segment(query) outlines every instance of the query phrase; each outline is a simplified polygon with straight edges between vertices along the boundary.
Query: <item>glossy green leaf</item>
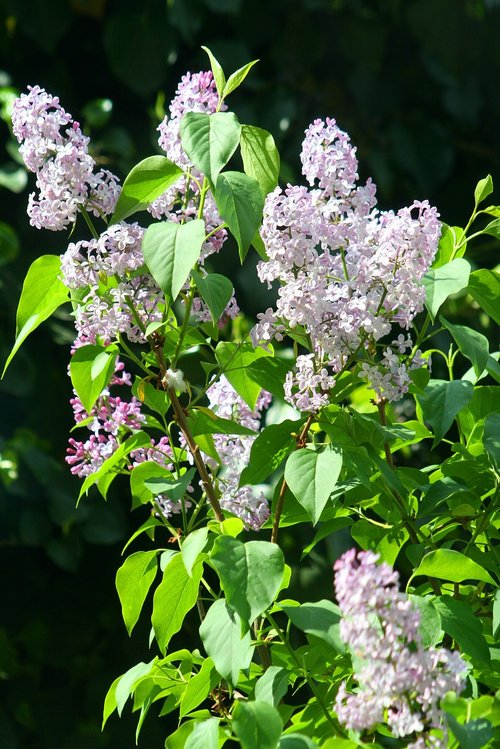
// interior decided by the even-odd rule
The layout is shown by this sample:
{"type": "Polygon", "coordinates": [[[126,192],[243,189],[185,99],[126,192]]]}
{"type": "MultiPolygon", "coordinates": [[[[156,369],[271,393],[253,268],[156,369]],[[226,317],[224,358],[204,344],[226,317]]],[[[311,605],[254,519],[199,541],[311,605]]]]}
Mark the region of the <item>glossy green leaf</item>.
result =
{"type": "Polygon", "coordinates": [[[184,749],[219,749],[219,718],[210,718],[201,722],[196,722],[193,730],[188,737],[184,745],[184,749]]]}
{"type": "Polygon", "coordinates": [[[153,476],[145,479],[144,484],[147,489],[152,492],[153,495],[164,494],[173,502],[178,502],[183,498],[192,479],[195,473],[195,468],[190,468],[179,476],[166,477],[164,476],[153,476]]]}
{"type": "Polygon", "coordinates": [[[474,194],[475,202],[476,207],[493,192],[493,181],[491,175],[488,174],[487,176],[479,181],[476,186],[474,194]]]}
{"type": "Polygon", "coordinates": [[[238,680],[240,670],[248,668],[251,662],[254,650],[251,640],[250,631],[241,636],[242,624],[241,619],[235,611],[229,607],[224,599],[218,599],[210,607],[200,627],[200,636],[207,654],[211,657],[220,676],[235,685],[238,680]]]}
{"type": "Polygon", "coordinates": [[[133,167],[124,182],[110,223],[117,223],[124,220],[138,211],[146,209],[153,201],[159,197],[183,175],[183,170],[164,156],[156,155],[143,160],[133,167]]]}
{"type": "Polygon", "coordinates": [[[280,167],[280,157],[273,136],[267,131],[254,126],[242,125],[240,147],[245,173],[257,180],[264,196],[276,188],[278,182],[280,167]]]}
{"type": "Polygon", "coordinates": [[[190,678],[180,704],[180,718],[182,718],[197,707],[208,697],[213,685],[213,677],[215,669],[214,664],[210,657],[204,660],[199,672],[190,678]]]}
{"type": "Polygon", "coordinates": [[[466,288],[469,282],[470,270],[470,264],[462,258],[455,258],[454,260],[438,268],[428,271],[424,276],[423,281],[426,292],[426,306],[433,321],[439,309],[445,300],[451,295],[459,292],[466,288]]]}
{"type": "Polygon", "coordinates": [[[103,347],[95,345],[87,345],[76,349],[70,361],[70,373],[72,384],[87,413],[90,412],[97,399],[113,377],[118,351],[116,347],[103,347]]]}
{"type": "Polygon", "coordinates": [[[487,234],[496,238],[496,239],[500,239],[500,218],[496,218],[491,222],[487,224],[482,231],[482,233],[487,234]]]}
{"type": "Polygon", "coordinates": [[[217,573],[228,604],[239,614],[247,631],[253,621],[269,607],[274,600],[280,588],[284,572],[284,556],[278,545],[267,541],[250,541],[245,543],[224,534],[216,539],[210,555],[210,561],[217,573]]]}
{"type": "Polygon", "coordinates": [[[139,551],[129,556],[118,570],[116,576],[116,587],[120,600],[124,622],[129,636],[138,620],[149,590],[155,578],[157,570],[157,550],[152,551],[139,551]]]}
{"type": "Polygon", "coordinates": [[[500,295],[500,274],[493,270],[483,269],[473,271],[470,275],[467,291],[481,307],[496,323],[500,325],[500,307],[499,303],[500,295]]]}
{"type": "MultiPolygon", "coordinates": [[[[293,733],[282,735],[279,740],[278,749],[317,749],[317,745],[307,736],[294,731],[293,733]]],[[[342,745],[338,744],[338,749],[350,749],[350,747],[342,747],[342,745]]],[[[356,744],[352,742],[352,749],[355,749],[356,744]]],[[[335,741],[343,741],[340,739],[335,739],[335,741]]]]}
{"type": "Polygon", "coordinates": [[[192,576],[188,575],[181,555],[177,554],[170,559],[165,569],[162,581],[156,589],[153,602],[152,622],[156,640],[162,653],[164,653],[171,638],[175,634],[181,629],[186,615],[196,603],[199,592],[199,586],[202,574],[203,564],[197,564],[192,571],[192,576]]]}
{"type": "Polygon", "coordinates": [[[175,301],[196,262],[198,261],[205,238],[205,226],[203,220],[195,219],[183,224],[172,222],[162,222],[153,224],[147,228],[144,236],[142,248],[147,265],[152,275],[169,300],[175,301]]]}
{"type": "Polygon", "coordinates": [[[442,629],[456,641],[462,653],[469,655],[475,661],[490,663],[490,658],[489,648],[482,631],[481,621],[466,602],[447,596],[443,596],[433,600],[433,604],[440,617],[442,629]]]}
{"type": "Polygon", "coordinates": [[[235,421],[217,416],[214,412],[207,408],[200,408],[191,410],[188,418],[188,422],[192,436],[196,436],[204,434],[227,434],[253,436],[257,433],[252,430],[235,421]]]}
{"type": "Polygon", "coordinates": [[[189,533],[183,542],[181,548],[181,555],[188,575],[191,576],[193,567],[197,561],[199,556],[206,546],[208,538],[208,527],[201,527],[189,533]]]}
{"type": "Polygon", "coordinates": [[[254,361],[248,365],[248,373],[250,377],[277,398],[284,399],[284,390],[283,388],[287,372],[293,368],[293,362],[289,360],[287,361],[273,357],[265,357],[254,361]]]}
{"type": "Polygon", "coordinates": [[[134,685],[143,677],[150,673],[156,662],[156,657],[147,663],[140,662],[129,669],[126,673],[121,676],[116,685],[115,690],[116,709],[120,717],[127,700],[132,693],[134,685]]]}
{"type": "Polygon", "coordinates": [[[32,332],[59,307],[69,299],[69,291],[60,279],[61,271],[61,262],[59,256],[51,255],[45,255],[36,259],[31,265],[25,277],[16,315],[16,337],[14,345],[8,357],[3,370],[2,377],[3,377],[12,359],[28,335],[32,332]]]}
{"type": "Polygon", "coordinates": [[[340,636],[340,628],[339,624],[341,617],[340,609],[331,601],[325,599],[314,603],[305,603],[297,607],[293,606],[282,606],[283,610],[294,625],[303,632],[316,636],[328,644],[336,652],[345,652],[345,646],[340,636]]]}
{"type": "Polygon", "coordinates": [[[223,98],[225,98],[237,88],[238,88],[247,76],[252,67],[260,60],[253,60],[237,70],[228,77],[223,93],[223,98]]]}
{"type": "Polygon", "coordinates": [[[224,311],[232,296],[234,291],[232,282],[222,274],[212,273],[203,276],[193,269],[192,276],[201,297],[207,305],[209,309],[214,323],[218,321],[224,311]]]}
{"type": "Polygon", "coordinates": [[[500,413],[496,412],[488,415],[485,420],[484,424],[483,441],[484,446],[488,454],[498,467],[500,467],[500,413]]]}
{"type": "Polygon", "coordinates": [[[229,229],[235,238],[239,249],[240,260],[243,261],[261,222],[264,203],[264,198],[257,180],[241,172],[227,171],[220,174],[217,179],[214,196],[220,215],[228,225],[229,229]]]}
{"type": "Polygon", "coordinates": [[[332,445],[327,445],[323,450],[317,451],[304,448],[297,450],[290,455],[285,466],[285,479],[290,489],[300,504],[305,508],[314,525],[318,522],[322,512],[336,484],[342,465],[342,452],[332,445]]]}
{"type": "Polygon", "coordinates": [[[421,575],[458,583],[467,580],[479,580],[495,585],[495,582],[488,572],[480,565],[460,552],[450,549],[441,548],[430,552],[425,555],[413,573],[413,578],[421,575]]]}
{"type": "Polygon", "coordinates": [[[431,380],[426,389],[424,397],[416,396],[422,409],[424,421],[430,425],[434,434],[434,444],[438,443],[451,427],[456,416],[471,400],[475,389],[470,382],[458,380],[454,381],[431,380]]]}
{"type": "Polygon", "coordinates": [[[205,51],[209,58],[213,75],[215,81],[218,94],[221,99],[223,98],[223,94],[226,83],[226,79],[222,67],[211,51],[208,47],[202,45],[202,49],[205,51]]]}
{"type": "Polygon", "coordinates": [[[296,439],[294,435],[299,435],[304,419],[295,421],[286,420],[278,424],[269,425],[262,430],[252,444],[248,465],[243,470],[240,480],[240,486],[248,484],[260,484],[277,469],[296,447],[296,439]]]}
{"type": "Polygon", "coordinates": [[[495,732],[490,721],[485,718],[481,718],[469,721],[463,724],[458,722],[449,712],[446,716],[451,731],[458,741],[460,749],[481,749],[487,746],[494,747],[490,742],[495,737],[495,732]]]}
{"type": "Polygon", "coordinates": [[[231,342],[221,342],[216,347],[215,354],[218,362],[222,369],[225,376],[233,387],[252,410],[255,408],[256,402],[262,388],[251,376],[248,370],[248,366],[261,357],[271,356],[271,353],[261,348],[254,349],[251,343],[236,344],[231,342]]]}
{"type": "MultiPolygon", "coordinates": [[[[82,485],[78,499],[79,501],[83,495],[87,493],[90,487],[97,483],[106,476],[110,474],[114,477],[121,462],[130,452],[146,445],[150,446],[150,436],[141,430],[131,435],[123,442],[119,446],[116,450],[101,466],[96,472],[86,477],[82,485]]],[[[100,489],[101,493],[105,496],[106,492],[100,489]]],[[[109,482],[105,488],[109,488],[109,482]]]]}
{"type": "Polygon", "coordinates": [[[182,145],[190,161],[205,175],[214,183],[220,171],[227,163],[239,145],[241,126],[234,114],[230,112],[220,112],[212,114],[189,112],[184,115],[181,121],[180,130],[182,145]]]}
{"type": "Polygon", "coordinates": [[[283,726],[279,712],[270,703],[259,701],[249,702],[237,700],[235,704],[233,714],[232,727],[241,744],[242,749],[277,749],[283,726]]]}
{"type": "Polygon", "coordinates": [[[488,339],[480,333],[466,326],[451,324],[441,316],[440,319],[441,323],[449,330],[461,352],[472,362],[476,376],[480,376],[484,370],[487,364],[489,355],[489,346],[488,339]]]}
{"type": "Polygon", "coordinates": [[[257,681],[255,687],[255,700],[267,702],[275,707],[277,707],[288,690],[289,674],[285,669],[277,666],[269,666],[261,677],[257,681]]]}
{"type": "Polygon", "coordinates": [[[130,483],[131,491],[134,502],[133,506],[136,507],[141,504],[145,504],[151,501],[154,495],[154,487],[148,488],[145,481],[155,478],[167,480],[173,478],[173,474],[163,466],[154,461],[145,461],[133,467],[130,477],[130,483]]]}

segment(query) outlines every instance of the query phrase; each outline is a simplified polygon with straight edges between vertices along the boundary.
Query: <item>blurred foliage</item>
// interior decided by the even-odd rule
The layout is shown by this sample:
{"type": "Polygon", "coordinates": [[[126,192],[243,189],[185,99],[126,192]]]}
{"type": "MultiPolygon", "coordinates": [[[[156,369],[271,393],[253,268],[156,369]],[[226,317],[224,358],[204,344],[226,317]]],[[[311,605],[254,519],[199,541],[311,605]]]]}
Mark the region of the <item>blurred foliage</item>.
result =
{"type": "MultiPolygon", "coordinates": [[[[358,147],[361,174],[375,178],[382,207],[399,207],[415,198],[429,198],[449,224],[464,222],[470,208],[472,187],[488,172],[500,180],[500,152],[498,144],[500,58],[497,49],[500,3],[495,0],[269,0],[50,0],[0,0],[0,212],[0,356],[3,363],[13,340],[15,311],[23,276],[37,254],[64,251],[68,234],[40,233],[28,227],[24,211],[33,176],[26,176],[9,130],[9,109],[16,94],[35,82],[55,94],[91,135],[94,158],[123,177],[136,161],[158,150],[155,129],[182,73],[208,67],[200,45],[208,45],[229,71],[257,57],[261,60],[232,104],[242,122],[255,123],[271,131],[282,155],[282,181],[299,180],[299,149],[305,127],[316,117],[334,116],[358,147]]],[[[107,505],[89,498],[75,511],[76,484],[62,462],[71,421],[69,379],[64,375],[72,333],[62,312],[37,332],[19,354],[0,388],[0,558],[3,571],[0,628],[0,746],[4,749],[129,746],[133,735],[132,720],[112,721],[101,735],[99,719],[103,696],[111,680],[139,658],[134,648],[147,638],[147,632],[137,632],[131,642],[125,636],[113,583],[122,543],[132,529],[126,493],[117,486],[107,505]]],[[[325,545],[322,554],[313,554],[294,595],[314,586],[319,596],[330,596],[330,561],[340,552],[325,545]]],[[[264,308],[264,293],[249,265],[239,272],[241,306],[251,313],[264,308]]],[[[151,749],[163,746],[163,728],[150,720],[140,741],[151,749]]],[[[459,299],[451,313],[474,317],[474,309],[459,299]]],[[[478,249],[478,263],[495,265],[486,243],[478,249]]],[[[301,552],[291,533],[283,541],[301,552]]]]}

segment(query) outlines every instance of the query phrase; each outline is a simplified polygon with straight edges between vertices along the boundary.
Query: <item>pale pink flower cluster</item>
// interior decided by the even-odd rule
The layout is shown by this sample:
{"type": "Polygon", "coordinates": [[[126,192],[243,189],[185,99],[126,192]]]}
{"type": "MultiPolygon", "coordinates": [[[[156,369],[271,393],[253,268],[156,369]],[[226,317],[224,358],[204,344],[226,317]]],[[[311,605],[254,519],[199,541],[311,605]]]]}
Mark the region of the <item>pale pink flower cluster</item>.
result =
{"type": "Polygon", "coordinates": [[[14,103],[12,117],[13,132],[21,146],[19,150],[28,169],[36,174],[36,184],[40,194],[31,193],[28,202],[28,214],[33,227],[60,230],[75,222],[79,210],[89,210],[97,216],[112,213],[118,197],[119,189],[117,178],[107,170],[100,170],[94,174],[95,162],[88,152],[88,138],[84,136],[78,123],[60,106],[58,98],[50,95],[42,88],[29,86],[27,94],[22,94],[14,103]]]}
{"type": "Polygon", "coordinates": [[[144,330],[148,324],[162,320],[164,308],[163,294],[149,274],[139,272],[145,262],[141,247],[144,230],[137,224],[123,222],[108,228],[96,239],[69,244],[68,248],[61,258],[61,266],[64,283],[71,289],[85,289],[81,302],[75,312],[75,323],[79,340],[94,344],[98,339],[106,345],[123,333],[130,341],[144,342],[144,330]]]}
{"type": "MultiPolygon", "coordinates": [[[[280,340],[287,330],[313,354],[297,358],[297,376],[287,383],[287,399],[302,411],[315,411],[325,403],[336,373],[357,360],[367,358],[370,368],[364,370],[366,376],[375,371],[372,353],[382,345],[377,343],[396,326],[407,330],[424,303],[423,276],[434,258],[441,230],[437,212],[426,202],[417,202],[397,212],[376,210],[375,187],[370,180],[363,186],[357,186],[357,161],[348,137],[332,120],[317,120],[307,129],[302,151],[303,172],[311,187],[289,185],[283,190],[278,187],[266,198],[262,234],[269,260],[258,265],[258,273],[262,282],[280,282],[276,310],[266,310],[251,333],[254,344],[267,346],[272,338],[280,340]]],[[[400,398],[408,388],[408,356],[395,349],[399,364],[387,352],[393,345],[384,344],[384,360],[376,368],[383,373],[371,383],[380,396],[390,400],[400,398]]]]}
{"type": "MultiPolygon", "coordinates": [[[[217,111],[218,97],[212,72],[186,73],[181,79],[174,98],[169,107],[169,113],[159,126],[159,144],[170,160],[188,172],[190,176],[184,176],[155,201],[151,205],[149,210],[156,219],[164,218],[178,222],[197,218],[199,191],[198,185],[203,181],[203,175],[190,162],[182,147],[180,133],[181,120],[186,113],[190,112],[212,114],[217,111]],[[189,195],[186,201],[186,194],[188,189],[189,195]]],[[[207,235],[223,223],[219,215],[211,192],[205,195],[204,216],[207,235]]],[[[209,255],[220,250],[227,237],[226,229],[220,229],[209,237],[202,248],[201,263],[209,255]]]]}
{"type": "MultiPolygon", "coordinates": [[[[270,513],[268,502],[262,493],[251,486],[238,487],[242,470],[248,464],[251,448],[256,436],[214,434],[214,443],[224,469],[218,477],[221,492],[220,503],[222,508],[230,512],[241,519],[247,527],[258,531],[268,518],[270,513]]],[[[223,375],[219,381],[213,384],[208,390],[209,407],[222,418],[231,419],[244,426],[257,432],[260,427],[261,412],[271,403],[271,395],[265,391],[261,392],[253,412],[223,375]]]]}
{"type": "Polygon", "coordinates": [[[358,685],[355,692],[348,691],[346,682],[341,683],[335,702],[335,708],[339,721],[351,729],[359,731],[372,729],[379,723],[386,723],[394,737],[410,737],[416,740],[407,745],[413,749],[429,746],[445,749],[447,742],[444,716],[439,706],[440,700],[450,691],[461,693],[468,668],[458,653],[435,647],[424,648],[419,632],[420,614],[408,597],[399,591],[399,574],[384,563],[378,565],[379,555],[371,552],[357,552],[352,548],[335,563],[335,592],[342,614],[340,632],[353,657],[354,678],[358,685]]]}

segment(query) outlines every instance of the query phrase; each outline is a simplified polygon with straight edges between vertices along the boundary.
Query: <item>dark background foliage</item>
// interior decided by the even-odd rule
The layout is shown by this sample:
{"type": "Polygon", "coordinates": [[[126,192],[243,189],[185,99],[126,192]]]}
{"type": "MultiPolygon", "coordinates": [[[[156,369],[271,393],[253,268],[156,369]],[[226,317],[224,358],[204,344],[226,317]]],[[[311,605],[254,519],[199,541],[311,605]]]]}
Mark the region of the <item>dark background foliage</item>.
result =
{"type": "MultiPolygon", "coordinates": [[[[37,254],[64,252],[68,237],[62,233],[38,232],[28,226],[25,211],[29,187],[8,128],[6,109],[12,94],[36,83],[55,94],[92,137],[93,157],[122,177],[137,160],[157,151],[155,129],[182,73],[208,68],[201,44],[211,47],[228,72],[256,57],[261,59],[232,103],[241,120],[272,131],[282,155],[282,182],[299,180],[299,149],[305,127],[316,117],[333,116],[357,145],[361,175],[375,178],[382,207],[398,208],[416,198],[429,198],[447,223],[463,223],[470,210],[473,186],[487,172],[500,177],[498,141],[500,60],[498,49],[500,2],[491,0],[163,0],[0,0],[0,185],[0,274],[1,294],[0,359],[3,364],[13,340],[15,312],[23,276],[37,254]]],[[[146,656],[147,622],[128,640],[122,623],[113,581],[123,543],[137,525],[137,517],[129,516],[126,484],[118,485],[107,504],[92,496],[74,510],[79,482],[72,479],[62,460],[71,423],[69,379],[65,375],[71,332],[69,321],[61,313],[36,332],[19,353],[0,388],[0,745],[3,749],[133,747],[133,718],[113,719],[101,735],[99,718],[104,695],[113,678],[146,656]]],[[[326,556],[314,556],[295,583],[298,590],[315,586],[319,595],[330,595],[331,574],[326,556]]],[[[239,272],[241,306],[252,313],[263,307],[254,276],[248,268],[239,272]]],[[[143,730],[143,746],[163,747],[166,724],[149,720],[143,730]]]]}

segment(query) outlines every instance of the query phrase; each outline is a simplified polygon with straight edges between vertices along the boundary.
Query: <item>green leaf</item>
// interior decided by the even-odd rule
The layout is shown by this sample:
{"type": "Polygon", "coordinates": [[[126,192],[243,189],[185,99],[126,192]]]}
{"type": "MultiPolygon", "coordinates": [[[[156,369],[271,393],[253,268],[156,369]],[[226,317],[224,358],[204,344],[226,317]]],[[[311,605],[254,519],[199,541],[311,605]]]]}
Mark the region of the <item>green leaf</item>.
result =
{"type": "Polygon", "coordinates": [[[336,484],[342,465],[342,452],[332,445],[327,445],[323,450],[319,451],[302,448],[292,453],[286,462],[284,477],[290,489],[298,501],[308,513],[314,525],[318,522],[322,512],[336,484]]]}
{"type": "Polygon", "coordinates": [[[151,501],[154,495],[154,489],[146,487],[146,481],[156,477],[156,478],[168,480],[172,478],[173,474],[164,467],[153,461],[146,461],[135,466],[132,471],[130,477],[130,483],[131,491],[134,502],[132,507],[136,507],[141,504],[145,504],[151,501]]]}
{"type": "Polygon", "coordinates": [[[224,534],[216,539],[210,555],[210,561],[217,573],[228,604],[240,615],[246,632],[254,620],[268,608],[274,600],[280,588],[284,572],[284,560],[282,551],[277,544],[265,541],[250,541],[245,543],[224,534]]]}
{"type": "Polygon", "coordinates": [[[189,112],[184,115],[181,121],[180,130],[182,145],[190,161],[205,175],[214,183],[220,171],[227,163],[239,145],[241,126],[234,113],[228,112],[220,112],[212,114],[189,112]]]}
{"type": "Polygon", "coordinates": [[[143,160],[133,167],[125,179],[110,223],[117,223],[127,218],[138,211],[146,209],[153,201],[159,197],[172,185],[176,182],[183,173],[182,169],[165,157],[156,154],[143,160]]]}
{"type": "Polygon", "coordinates": [[[437,550],[427,553],[414,571],[412,577],[416,577],[421,575],[458,583],[467,580],[478,580],[495,585],[495,581],[484,568],[474,561],[463,554],[454,550],[441,548],[437,550]]]}
{"type": "Polygon", "coordinates": [[[492,236],[500,240],[500,218],[493,219],[493,221],[486,225],[482,231],[483,234],[487,234],[492,236]]]}
{"type": "Polygon", "coordinates": [[[183,224],[179,224],[172,222],[162,222],[153,224],[147,228],[143,241],[142,248],[147,265],[152,275],[169,300],[174,302],[188,277],[193,267],[200,257],[202,246],[205,239],[205,226],[203,220],[195,219],[183,224]]]}
{"type": "Polygon", "coordinates": [[[207,697],[213,687],[213,678],[215,667],[211,657],[204,660],[199,672],[190,678],[180,704],[180,717],[181,719],[190,712],[201,704],[207,697]]]}
{"type": "Polygon", "coordinates": [[[198,559],[199,556],[206,546],[208,538],[208,527],[202,527],[191,532],[184,540],[181,547],[181,555],[188,575],[191,576],[193,567],[198,559]]]}
{"type": "MultiPolygon", "coordinates": [[[[278,749],[317,749],[317,746],[308,736],[294,732],[293,733],[282,735],[279,742],[278,749]]],[[[342,739],[335,739],[336,745],[338,749],[342,749],[341,745],[336,743],[342,741],[342,739]]],[[[355,749],[356,745],[353,741],[352,744],[352,749],[355,749]]],[[[344,749],[351,749],[351,747],[344,747],[344,749]]]]}
{"type": "Polygon", "coordinates": [[[289,674],[285,669],[277,666],[269,666],[262,676],[257,681],[255,687],[255,700],[266,702],[277,708],[288,689],[289,674]]]}
{"type": "Polygon", "coordinates": [[[487,197],[493,192],[493,181],[491,175],[488,174],[485,178],[481,179],[477,184],[474,192],[475,204],[476,207],[487,197]]]}
{"type": "Polygon", "coordinates": [[[427,597],[409,594],[409,598],[414,606],[418,609],[420,617],[419,630],[424,648],[428,648],[436,645],[442,640],[443,634],[443,630],[441,626],[441,618],[434,605],[434,599],[427,597]]]}
{"type": "Polygon", "coordinates": [[[195,473],[194,467],[187,470],[178,477],[169,477],[153,476],[149,478],[145,478],[144,483],[145,487],[154,495],[163,494],[167,495],[172,502],[178,502],[183,498],[187,490],[187,488],[195,473]]]}
{"type": "Polygon", "coordinates": [[[26,338],[32,332],[60,306],[68,300],[69,294],[68,290],[60,279],[61,271],[61,262],[59,256],[51,255],[44,255],[35,260],[30,267],[25,278],[18,306],[16,320],[16,340],[3,369],[2,377],[3,377],[11,361],[26,338]]]}
{"type": "Polygon", "coordinates": [[[262,430],[252,444],[248,465],[243,470],[240,480],[240,486],[248,484],[260,484],[277,469],[296,447],[296,439],[293,435],[298,434],[305,420],[301,419],[296,421],[286,420],[278,424],[269,425],[262,430]]]}
{"type": "Polygon", "coordinates": [[[464,724],[459,723],[453,716],[447,713],[446,718],[453,734],[458,741],[461,749],[481,749],[487,745],[494,738],[495,733],[490,721],[485,718],[481,718],[470,721],[464,724]]]}
{"type": "Polygon", "coordinates": [[[271,356],[271,353],[261,348],[254,349],[251,343],[236,344],[231,342],[221,342],[216,346],[215,354],[218,362],[222,369],[224,374],[232,386],[252,410],[255,408],[256,402],[262,388],[257,382],[253,380],[248,370],[248,366],[261,357],[271,356]]]}
{"type": "Polygon", "coordinates": [[[225,98],[237,88],[238,88],[247,76],[250,70],[259,60],[258,59],[250,62],[230,75],[224,88],[223,94],[222,98],[226,99],[225,98]]]}
{"type": "Polygon", "coordinates": [[[325,599],[314,603],[306,603],[297,607],[291,606],[282,606],[283,610],[287,615],[294,626],[306,633],[319,638],[325,642],[337,652],[341,653],[345,652],[345,646],[340,636],[340,628],[339,624],[341,617],[340,609],[331,601],[325,599]]]}
{"type": "Polygon", "coordinates": [[[196,436],[206,434],[221,434],[255,436],[256,432],[235,421],[217,416],[214,412],[204,407],[200,407],[195,410],[191,410],[188,418],[188,422],[192,436],[196,436]]]}
{"type": "Polygon", "coordinates": [[[139,551],[129,556],[118,570],[116,576],[116,587],[120,600],[124,622],[129,636],[138,620],[149,590],[155,578],[157,570],[157,550],[152,551],[139,551]]]}
{"type": "Polygon", "coordinates": [[[149,408],[164,417],[170,406],[170,399],[167,392],[161,389],[156,388],[153,384],[146,379],[136,378],[132,388],[132,393],[143,403],[149,408]]]}
{"type": "Polygon", "coordinates": [[[196,722],[193,730],[188,737],[184,745],[184,749],[218,749],[219,745],[219,718],[210,718],[202,722],[196,722]]]}
{"type": "Polygon", "coordinates": [[[471,401],[474,391],[474,387],[470,382],[458,380],[454,381],[431,380],[425,391],[424,397],[417,395],[418,402],[422,409],[424,419],[432,428],[434,435],[434,444],[437,444],[448,431],[453,423],[455,416],[471,401]]]}
{"type": "Polygon", "coordinates": [[[286,361],[273,357],[266,357],[257,360],[248,365],[248,373],[250,377],[277,398],[284,399],[284,383],[287,372],[293,368],[293,361],[286,361]]]}
{"type": "Polygon", "coordinates": [[[466,602],[455,599],[450,596],[443,596],[433,600],[433,604],[440,617],[442,629],[455,640],[462,652],[468,655],[475,661],[489,663],[490,659],[489,648],[482,631],[481,621],[466,602]]]}
{"type": "Polygon", "coordinates": [[[237,613],[229,607],[224,599],[218,599],[212,605],[208,611],[200,627],[200,636],[207,654],[211,657],[220,676],[235,685],[238,681],[240,670],[248,668],[251,662],[254,650],[249,632],[241,636],[242,623],[237,613]]]}
{"type": "Polygon", "coordinates": [[[113,682],[109,688],[106,695],[104,703],[103,712],[103,718],[101,728],[102,731],[106,723],[111,714],[115,711],[117,707],[116,698],[116,688],[118,684],[122,677],[118,676],[113,682]]]}
{"type": "Polygon", "coordinates": [[[424,276],[423,281],[426,292],[426,306],[433,321],[439,309],[445,300],[451,295],[459,292],[466,288],[469,282],[470,270],[470,264],[462,258],[455,258],[454,260],[438,268],[428,271],[424,276]]]}
{"type": "Polygon", "coordinates": [[[154,595],[152,621],[154,632],[160,650],[164,654],[171,637],[181,629],[186,615],[196,603],[198,597],[200,580],[202,575],[203,565],[198,563],[192,571],[192,576],[188,575],[181,555],[177,554],[170,559],[164,572],[163,579],[157,588],[154,595]]]}
{"type": "Polygon", "coordinates": [[[484,447],[491,459],[495,462],[497,466],[500,466],[500,413],[496,412],[490,414],[486,417],[484,425],[483,440],[484,447]]]}
{"type": "Polygon", "coordinates": [[[277,749],[283,726],[279,712],[269,703],[260,701],[250,702],[245,702],[237,700],[233,712],[232,727],[241,744],[242,749],[277,749]]]}
{"type": "Polygon", "coordinates": [[[14,260],[19,255],[20,244],[18,236],[15,230],[8,224],[0,220],[0,266],[6,265],[14,260]]]}
{"type": "Polygon", "coordinates": [[[222,67],[209,48],[205,46],[200,47],[206,52],[209,58],[213,75],[216,85],[217,91],[221,100],[223,97],[223,93],[226,83],[226,79],[222,67]]]}
{"type": "Polygon", "coordinates": [[[72,384],[87,413],[89,413],[98,398],[109,383],[114,373],[118,350],[114,347],[103,347],[95,345],[86,345],[77,349],[72,356],[70,363],[70,373],[72,384]]]}
{"type": "Polygon", "coordinates": [[[192,276],[200,295],[207,305],[211,313],[214,324],[218,321],[230,300],[234,290],[232,282],[222,274],[212,273],[203,276],[193,269],[192,276]]]}
{"type": "Polygon", "coordinates": [[[479,377],[483,372],[487,364],[489,356],[489,346],[488,339],[480,333],[466,326],[460,325],[453,325],[440,315],[440,322],[449,330],[461,352],[472,362],[476,376],[479,377]]]}
{"type": "Polygon", "coordinates": [[[220,214],[228,226],[238,244],[240,259],[243,262],[254,237],[261,223],[264,203],[264,198],[257,180],[241,172],[228,171],[218,174],[214,196],[220,214]]]}
{"type": "Polygon", "coordinates": [[[277,187],[280,169],[280,157],[273,136],[267,131],[257,127],[246,125],[242,125],[240,147],[245,173],[258,181],[263,195],[265,196],[277,187]]]}
{"type": "MultiPolygon", "coordinates": [[[[116,473],[115,468],[117,468],[123,459],[132,451],[146,445],[150,446],[150,438],[145,432],[139,431],[129,436],[101,466],[96,472],[87,476],[83,483],[79,495],[78,502],[84,494],[88,493],[89,488],[111,473],[114,479],[116,473]]],[[[101,493],[105,498],[108,487],[111,482],[108,482],[104,491],[100,488],[101,493]]]]}
{"type": "Polygon", "coordinates": [[[133,692],[134,685],[143,677],[150,673],[156,662],[156,657],[148,663],[141,662],[129,669],[126,673],[121,676],[116,684],[115,691],[115,696],[117,712],[121,716],[125,704],[129,697],[133,692]]]}
{"type": "Polygon", "coordinates": [[[469,283],[467,289],[468,292],[481,307],[496,323],[500,325],[500,305],[497,303],[500,298],[500,274],[493,270],[481,269],[470,274],[469,283]]]}
{"type": "Polygon", "coordinates": [[[492,635],[496,639],[500,630],[500,588],[495,593],[493,605],[492,635]]]}

